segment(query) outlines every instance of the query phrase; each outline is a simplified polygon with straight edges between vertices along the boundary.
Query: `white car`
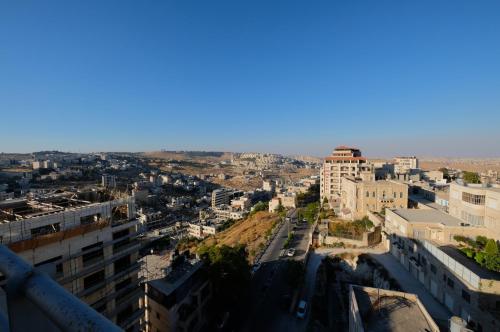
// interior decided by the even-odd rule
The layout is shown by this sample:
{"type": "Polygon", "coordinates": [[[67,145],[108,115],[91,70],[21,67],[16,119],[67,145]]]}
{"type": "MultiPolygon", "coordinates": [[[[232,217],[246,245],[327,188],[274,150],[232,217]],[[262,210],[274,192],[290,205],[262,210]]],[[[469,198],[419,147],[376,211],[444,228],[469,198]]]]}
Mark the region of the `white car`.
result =
{"type": "Polygon", "coordinates": [[[301,300],[298,305],[296,314],[298,318],[303,319],[304,319],[307,311],[307,302],[303,300],[301,300]]]}
{"type": "Polygon", "coordinates": [[[292,257],[295,255],[295,249],[293,248],[289,249],[288,248],[287,255],[287,256],[292,257]]]}

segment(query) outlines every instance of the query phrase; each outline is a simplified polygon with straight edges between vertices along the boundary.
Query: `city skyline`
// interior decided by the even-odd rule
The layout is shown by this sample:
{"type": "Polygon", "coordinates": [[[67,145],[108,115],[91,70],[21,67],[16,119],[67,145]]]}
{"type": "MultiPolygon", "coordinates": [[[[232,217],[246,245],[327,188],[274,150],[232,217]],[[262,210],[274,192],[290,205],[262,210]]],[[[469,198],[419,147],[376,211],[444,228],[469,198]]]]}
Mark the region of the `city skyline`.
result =
{"type": "Polygon", "coordinates": [[[27,152],[49,149],[69,151],[151,151],[166,148],[173,150],[252,151],[325,156],[331,152],[331,146],[346,144],[358,146],[370,157],[387,157],[403,154],[457,157],[500,157],[498,124],[500,120],[500,23],[496,17],[500,4],[493,2],[472,3],[462,1],[437,3],[431,2],[407,3],[396,2],[355,4],[318,2],[313,5],[303,3],[257,2],[247,3],[215,2],[208,4],[154,2],[146,4],[112,2],[87,4],[50,2],[2,4],[0,26],[5,32],[0,67],[0,106],[3,126],[0,135],[0,152],[27,152]]]}

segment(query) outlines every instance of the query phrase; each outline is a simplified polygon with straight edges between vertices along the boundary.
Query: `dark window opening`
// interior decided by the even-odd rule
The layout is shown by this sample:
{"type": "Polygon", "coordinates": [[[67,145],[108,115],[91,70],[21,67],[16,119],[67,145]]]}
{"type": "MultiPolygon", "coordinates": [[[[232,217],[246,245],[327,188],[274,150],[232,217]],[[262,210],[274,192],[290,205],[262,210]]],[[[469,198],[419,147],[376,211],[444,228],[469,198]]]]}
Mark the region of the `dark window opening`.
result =
{"type": "Polygon", "coordinates": [[[104,281],[105,277],[105,271],[103,270],[101,270],[84,278],[84,289],[88,289],[104,281]]]}

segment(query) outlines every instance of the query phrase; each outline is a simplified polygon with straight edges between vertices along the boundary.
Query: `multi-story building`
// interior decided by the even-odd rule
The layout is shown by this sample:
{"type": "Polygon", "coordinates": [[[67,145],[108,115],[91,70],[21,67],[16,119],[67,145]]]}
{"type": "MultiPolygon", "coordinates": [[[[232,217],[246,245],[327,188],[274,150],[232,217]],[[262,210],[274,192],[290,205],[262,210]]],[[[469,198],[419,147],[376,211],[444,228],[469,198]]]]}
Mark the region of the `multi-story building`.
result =
{"type": "Polygon", "coordinates": [[[320,173],[320,197],[322,203],[326,197],[331,207],[339,206],[342,187],[341,178],[347,176],[359,177],[364,178],[369,178],[373,177],[372,168],[367,162],[366,158],[362,157],[360,149],[343,146],[340,146],[335,148],[331,156],[325,158],[320,173]]]}
{"type": "Polygon", "coordinates": [[[193,237],[200,239],[206,238],[208,236],[217,234],[222,225],[219,221],[213,219],[209,219],[204,221],[194,222],[188,224],[188,236],[193,237]]]}
{"type": "Polygon", "coordinates": [[[498,273],[487,270],[459,251],[457,247],[456,235],[474,238],[479,235],[491,237],[491,233],[484,227],[469,226],[459,219],[438,210],[428,209],[407,209],[391,210],[387,209],[384,230],[389,236],[388,241],[390,252],[426,289],[432,296],[449,309],[451,315],[456,315],[465,320],[473,331],[500,331],[500,313],[499,309],[500,279],[498,273]]]}
{"type": "Polygon", "coordinates": [[[112,175],[104,174],[103,173],[101,181],[101,185],[106,188],[115,188],[116,186],[116,176],[112,175]]]}
{"type": "Polygon", "coordinates": [[[417,157],[413,156],[409,156],[411,157],[396,157],[395,159],[394,170],[396,174],[405,174],[409,172],[410,170],[419,168],[419,163],[417,157]]]}
{"type": "Polygon", "coordinates": [[[497,240],[500,240],[500,186],[496,185],[468,184],[455,182],[450,185],[449,206],[449,213],[453,216],[459,218],[464,222],[468,224],[481,227],[485,227],[490,233],[489,237],[493,237],[497,240]]]}
{"type": "Polygon", "coordinates": [[[38,269],[47,273],[67,290],[75,295],[128,332],[140,330],[139,319],[143,316],[138,301],[142,297],[138,276],[140,266],[137,262],[140,245],[136,240],[138,221],[135,217],[135,203],[131,197],[110,200],[107,194],[100,192],[75,193],[71,192],[41,197],[36,200],[18,199],[0,203],[0,238],[1,242],[38,269]]]}
{"type": "Polygon", "coordinates": [[[185,332],[189,331],[194,332],[200,331],[207,321],[207,306],[212,295],[211,286],[205,269],[201,261],[194,262],[184,261],[167,274],[165,278],[150,281],[146,283],[146,296],[145,300],[146,310],[146,332],[169,332],[174,331],[185,332]]]}
{"type": "Polygon", "coordinates": [[[355,220],[366,216],[369,211],[374,212],[379,212],[387,208],[407,208],[408,204],[408,186],[401,182],[389,180],[369,181],[363,181],[359,179],[351,177],[343,177],[341,181],[342,185],[341,204],[340,215],[344,218],[355,220]]]}
{"type": "Polygon", "coordinates": [[[217,189],[212,192],[211,203],[212,207],[214,208],[220,205],[225,204],[229,204],[230,202],[230,197],[229,192],[225,189],[217,189]]]}

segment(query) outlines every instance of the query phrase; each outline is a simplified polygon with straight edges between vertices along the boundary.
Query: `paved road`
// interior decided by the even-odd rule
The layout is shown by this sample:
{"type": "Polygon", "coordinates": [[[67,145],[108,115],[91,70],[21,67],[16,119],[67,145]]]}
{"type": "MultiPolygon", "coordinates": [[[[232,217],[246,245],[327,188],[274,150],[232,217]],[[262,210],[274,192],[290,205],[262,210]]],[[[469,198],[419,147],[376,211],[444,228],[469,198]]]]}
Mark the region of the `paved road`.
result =
{"type": "MultiPolygon", "coordinates": [[[[296,319],[293,314],[289,313],[289,309],[292,295],[294,290],[290,289],[287,283],[287,279],[286,260],[292,259],[297,260],[304,258],[309,242],[309,234],[311,226],[306,223],[300,224],[295,230],[294,239],[290,246],[296,249],[296,256],[279,258],[280,254],[288,235],[289,225],[286,221],[278,232],[276,236],[265,251],[260,261],[262,265],[260,269],[256,272],[252,280],[251,289],[251,301],[248,312],[248,317],[237,330],[244,331],[280,331],[284,329],[290,329],[294,331],[304,331],[308,321],[296,319]],[[285,321],[286,326],[282,327],[285,321]]],[[[306,280],[315,279],[315,270],[306,276],[306,280]]],[[[289,229],[292,230],[292,224],[289,229]]]]}

